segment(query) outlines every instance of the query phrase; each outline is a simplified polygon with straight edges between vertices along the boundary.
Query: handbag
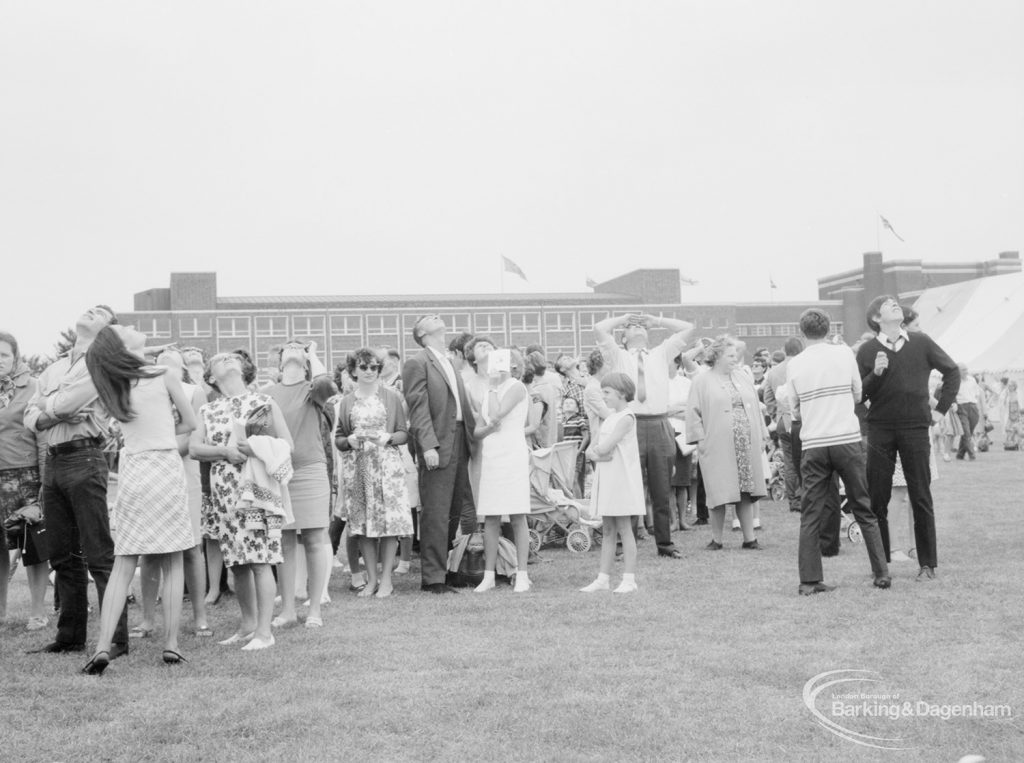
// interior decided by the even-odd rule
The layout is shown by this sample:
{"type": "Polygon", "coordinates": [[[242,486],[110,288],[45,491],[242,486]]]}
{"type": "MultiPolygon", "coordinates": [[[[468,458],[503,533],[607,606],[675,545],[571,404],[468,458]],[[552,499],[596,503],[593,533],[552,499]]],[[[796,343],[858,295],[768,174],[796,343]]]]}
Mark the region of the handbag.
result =
{"type": "Polygon", "coordinates": [[[31,566],[49,560],[49,552],[45,525],[44,521],[31,524],[22,516],[17,514],[12,514],[5,523],[5,528],[9,549],[19,549],[22,553],[22,565],[31,566]]]}

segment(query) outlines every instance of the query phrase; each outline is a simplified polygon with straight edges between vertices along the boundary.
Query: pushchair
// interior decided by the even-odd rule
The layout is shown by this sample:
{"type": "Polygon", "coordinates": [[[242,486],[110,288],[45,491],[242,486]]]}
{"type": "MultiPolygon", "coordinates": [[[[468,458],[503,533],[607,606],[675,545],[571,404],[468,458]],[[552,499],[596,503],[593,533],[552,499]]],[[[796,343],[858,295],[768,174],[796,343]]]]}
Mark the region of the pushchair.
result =
{"type": "Polygon", "coordinates": [[[590,515],[588,502],[573,498],[572,487],[575,481],[577,457],[580,443],[574,441],[558,442],[550,448],[532,451],[530,458],[531,512],[528,519],[531,552],[537,552],[544,546],[564,542],[568,549],[578,554],[587,551],[595,544],[599,542],[601,521],[590,515]]]}
{"type": "Polygon", "coordinates": [[[772,449],[768,454],[769,472],[768,495],[773,502],[779,503],[785,500],[786,495],[784,473],[784,459],[781,447],[773,438],[773,445],[772,449]]]}

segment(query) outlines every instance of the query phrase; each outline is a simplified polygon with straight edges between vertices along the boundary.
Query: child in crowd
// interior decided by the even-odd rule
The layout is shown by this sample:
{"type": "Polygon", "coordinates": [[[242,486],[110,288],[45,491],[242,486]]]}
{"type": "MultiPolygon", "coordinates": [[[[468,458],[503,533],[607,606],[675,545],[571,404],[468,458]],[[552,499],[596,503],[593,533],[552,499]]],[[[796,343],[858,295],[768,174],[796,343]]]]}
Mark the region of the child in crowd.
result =
{"type": "Polygon", "coordinates": [[[621,584],[615,589],[615,593],[631,593],[637,590],[635,579],[637,552],[631,525],[631,516],[643,516],[646,510],[636,430],[636,417],[626,406],[635,398],[635,384],[627,375],[615,372],[607,375],[600,381],[603,400],[612,413],[605,419],[587,452],[587,457],[595,463],[595,476],[592,491],[592,505],[603,523],[603,535],[600,570],[596,580],[580,590],[587,593],[610,590],[609,578],[615,555],[617,536],[622,545],[625,569],[621,584]]]}

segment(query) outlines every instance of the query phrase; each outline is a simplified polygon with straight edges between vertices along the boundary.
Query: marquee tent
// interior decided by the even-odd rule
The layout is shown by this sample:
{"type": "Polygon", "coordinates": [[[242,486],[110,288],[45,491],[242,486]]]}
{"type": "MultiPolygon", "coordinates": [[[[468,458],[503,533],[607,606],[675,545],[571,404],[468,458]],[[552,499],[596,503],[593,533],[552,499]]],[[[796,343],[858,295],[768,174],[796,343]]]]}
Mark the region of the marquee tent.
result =
{"type": "Polygon", "coordinates": [[[913,307],[919,313],[921,328],[941,345],[955,361],[966,363],[971,372],[1024,371],[1024,272],[992,276],[925,290],[913,307]]]}

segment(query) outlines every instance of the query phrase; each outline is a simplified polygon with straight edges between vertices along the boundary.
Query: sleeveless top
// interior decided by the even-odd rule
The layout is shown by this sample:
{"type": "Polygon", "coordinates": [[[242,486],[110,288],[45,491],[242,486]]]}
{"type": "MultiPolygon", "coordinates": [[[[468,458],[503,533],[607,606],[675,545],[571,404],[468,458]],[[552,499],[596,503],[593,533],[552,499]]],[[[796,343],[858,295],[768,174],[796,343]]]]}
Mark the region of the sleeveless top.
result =
{"type": "Polygon", "coordinates": [[[155,450],[177,450],[177,442],[171,400],[162,377],[138,379],[131,389],[131,408],[135,415],[134,419],[120,424],[124,439],[124,453],[129,454],[155,450]]]}

